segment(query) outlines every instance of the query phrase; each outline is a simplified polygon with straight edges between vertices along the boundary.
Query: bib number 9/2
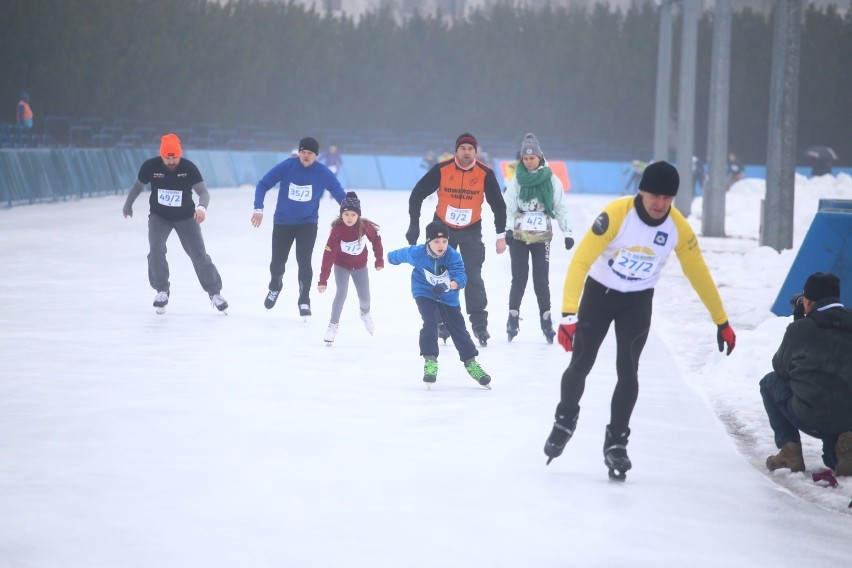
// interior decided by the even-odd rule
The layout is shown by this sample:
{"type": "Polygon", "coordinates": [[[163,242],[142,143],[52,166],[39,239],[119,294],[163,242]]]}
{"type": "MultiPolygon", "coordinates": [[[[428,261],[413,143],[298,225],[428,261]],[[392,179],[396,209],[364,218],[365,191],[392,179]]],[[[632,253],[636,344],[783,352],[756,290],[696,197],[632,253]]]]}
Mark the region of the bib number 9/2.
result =
{"type": "Polygon", "coordinates": [[[446,221],[451,224],[457,226],[466,226],[470,224],[472,220],[472,209],[458,209],[448,205],[446,213],[446,221]]]}

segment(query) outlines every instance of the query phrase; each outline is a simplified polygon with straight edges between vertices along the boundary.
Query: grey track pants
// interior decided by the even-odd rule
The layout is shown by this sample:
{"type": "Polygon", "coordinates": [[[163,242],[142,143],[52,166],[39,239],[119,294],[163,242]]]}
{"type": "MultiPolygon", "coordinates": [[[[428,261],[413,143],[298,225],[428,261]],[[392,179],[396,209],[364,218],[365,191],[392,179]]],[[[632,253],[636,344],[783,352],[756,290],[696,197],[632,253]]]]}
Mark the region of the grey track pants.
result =
{"type": "Polygon", "coordinates": [[[177,221],[170,221],[152,213],[148,219],[148,234],[150,251],[148,255],[148,272],[150,285],[157,291],[168,291],[170,286],[169,277],[169,267],[166,258],[167,249],[166,242],[172,230],[176,231],[182,246],[192,263],[201,286],[210,295],[221,293],[222,283],[221,278],[215,266],[206,251],[199,223],[193,218],[177,221]]]}
{"type": "Polygon", "coordinates": [[[332,305],[331,322],[339,322],[342,312],[343,306],[348,294],[348,284],[351,277],[359,299],[359,306],[362,313],[369,312],[370,308],[370,295],[368,273],[368,266],[358,269],[349,269],[334,265],[333,270],[336,286],[336,294],[332,305]]]}

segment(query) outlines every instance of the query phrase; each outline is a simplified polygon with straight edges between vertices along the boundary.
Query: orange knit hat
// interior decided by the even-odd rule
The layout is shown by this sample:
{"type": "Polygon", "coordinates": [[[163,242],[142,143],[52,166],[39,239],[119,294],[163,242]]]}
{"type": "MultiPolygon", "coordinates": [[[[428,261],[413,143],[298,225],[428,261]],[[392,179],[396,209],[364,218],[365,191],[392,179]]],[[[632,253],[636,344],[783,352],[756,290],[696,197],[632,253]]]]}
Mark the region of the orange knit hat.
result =
{"type": "Polygon", "coordinates": [[[161,139],[160,154],[161,158],[172,157],[181,157],[182,151],[178,136],[172,133],[164,135],[161,139]]]}

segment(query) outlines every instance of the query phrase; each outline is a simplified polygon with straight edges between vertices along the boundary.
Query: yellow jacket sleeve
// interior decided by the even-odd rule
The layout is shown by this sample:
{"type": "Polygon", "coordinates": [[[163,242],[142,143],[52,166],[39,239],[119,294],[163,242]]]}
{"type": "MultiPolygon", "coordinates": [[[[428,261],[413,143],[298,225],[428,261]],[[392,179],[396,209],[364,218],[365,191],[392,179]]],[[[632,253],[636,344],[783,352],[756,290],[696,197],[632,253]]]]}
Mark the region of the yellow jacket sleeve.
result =
{"type": "Polygon", "coordinates": [[[716,325],[725,323],[728,319],[720,296],[701,252],[698,241],[690,225],[679,211],[673,208],[670,214],[677,228],[679,236],[675,251],[684,273],[709,312],[716,325]]]}
{"type": "Polygon", "coordinates": [[[611,202],[596,219],[579,244],[573,256],[566,275],[563,292],[562,312],[576,314],[585,280],[593,264],[605,250],[607,246],[617,235],[626,216],[633,207],[633,199],[621,199],[611,202]]]}

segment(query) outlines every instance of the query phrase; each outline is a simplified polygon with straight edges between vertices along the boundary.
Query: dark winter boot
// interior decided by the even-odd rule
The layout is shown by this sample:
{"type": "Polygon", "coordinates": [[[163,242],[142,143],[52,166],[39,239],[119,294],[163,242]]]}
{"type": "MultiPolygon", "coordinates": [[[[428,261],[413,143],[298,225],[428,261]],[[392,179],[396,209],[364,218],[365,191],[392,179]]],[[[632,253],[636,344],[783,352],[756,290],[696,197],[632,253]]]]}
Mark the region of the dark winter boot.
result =
{"type": "Polygon", "coordinates": [[[519,330],[519,314],[518,310],[509,310],[509,313],[507,325],[507,330],[508,340],[510,343],[517,334],[518,334],[519,330]]]}
{"type": "Polygon", "coordinates": [[[572,417],[566,416],[557,412],[556,419],[554,422],[552,430],[544,446],[544,453],[548,457],[547,466],[555,458],[561,455],[567,442],[571,439],[576,428],[579,412],[572,417]]]}
{"type": "Polygon", "coordinates": [[[541,316],[541,328],[548,344],[552,344],[555,336],[555,332],[553,328],[553,324],[550,311],[545,311],[541,316]]]}
{"type": "Polygon", "coordinates": [[[619,480],[623,481],[626,477],[626,472],[631,469],[632,465],[626,451],[626,447],[630,433],[630,429],[626,427],[622,430],[615,430],[609,425],[606,426],[605,440],[603,448],[605,463],[609,470],[609,475],[611,479],[619,480]]]}
{"type": "Polygon", "coordinates": [[[835,446],[837,461],[834,471],[836,476],[852,476],[852,432],[847,432],[840,435],[835,446]]]}
{"type": "Polygon", "coordinates": [[[770,471],[774,471],[778,469],[789,469],[793,472],[802,472],[806,469],[803,457],[801,443],[793,442],[786,442],[780,449],[779,453],[773,456],[769,456],[766,461],[766,466],[770,471]]]}
{"type": "Polygon", "coordinates": [[[450,336],[449,332],[446,326],[443,322],[438,324],[438,337],[443,340],[445,345],[447,340],[450,336]]]}

